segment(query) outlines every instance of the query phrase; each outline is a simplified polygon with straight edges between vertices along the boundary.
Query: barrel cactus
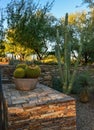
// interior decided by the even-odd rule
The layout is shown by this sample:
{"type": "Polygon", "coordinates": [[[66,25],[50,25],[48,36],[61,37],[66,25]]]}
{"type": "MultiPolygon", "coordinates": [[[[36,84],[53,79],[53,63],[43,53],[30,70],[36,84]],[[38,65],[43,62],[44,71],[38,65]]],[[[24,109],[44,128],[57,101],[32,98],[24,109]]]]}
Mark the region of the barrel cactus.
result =
{"type": "Polygon", "coordinates": [[[15,78],[38,78],[41,72],[41,70],[39,66],[37,65],[28,66],[27,64],[18,64],[16,67],[16,68],[13,75],[14,75],[15,78]]]}
{"type": "Polygon", "coordinates": [[[29,78],[38,78],[41,72],[41,71],[40,67],[36,65],[37,66],[30,66],[26,67],[25,71],[26,73],[26,77],[29,78]]]}
{"type": "Polygon", "coordinates": [[[24,78],[25,76],[25,70],[22,68],[16,68],[13,74],[14,77],[17,78],[24,78]]]}
{"type": "Polygon", "coordinates": [[[27,66],[27,64],[19,64],[15,67],[17,68],[21,68],[25,69],[27,66]]]}

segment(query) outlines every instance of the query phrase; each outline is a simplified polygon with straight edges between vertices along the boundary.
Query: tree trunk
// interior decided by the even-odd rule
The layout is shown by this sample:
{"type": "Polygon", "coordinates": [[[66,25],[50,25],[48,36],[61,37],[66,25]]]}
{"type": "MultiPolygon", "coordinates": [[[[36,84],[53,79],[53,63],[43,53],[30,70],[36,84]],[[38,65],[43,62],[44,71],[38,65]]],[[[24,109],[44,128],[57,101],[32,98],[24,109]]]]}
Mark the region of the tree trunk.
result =
{"type": "Polygon", "coordinates": [[[38,58],[36,59],[42,60],[42,57],[39,52],[38,49],[35,49],[35,51],[37,54],[38,58]]]}
{"type": "Polygon", "coordinates": [[[84,56],[85,60],[85,64],[89,63],[88,62],[88,56],[86,52],[84,56]]]}

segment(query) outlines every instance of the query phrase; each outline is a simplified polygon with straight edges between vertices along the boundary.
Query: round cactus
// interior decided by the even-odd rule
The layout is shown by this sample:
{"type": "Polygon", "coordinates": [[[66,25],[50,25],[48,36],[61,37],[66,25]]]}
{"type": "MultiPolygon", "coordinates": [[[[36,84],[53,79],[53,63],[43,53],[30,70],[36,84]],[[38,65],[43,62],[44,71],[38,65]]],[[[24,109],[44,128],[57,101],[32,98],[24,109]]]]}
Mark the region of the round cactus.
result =
{"type": "Polygon", "coordinates": [[[26,77],[29,78],[35,78],[39,77],[39,76],[41,72],[41,71],[40,67],[36,65],[37,66],[30,66],[26,67],[25,72],[26,70],[26,77]]]}
{"type": "Polygon", "coordinates": [[[27,66],[27,64],[19,64],[15,67],[17,68],[21,68],[25,69],[27,66]]]}
{"type": "Polygon", "coordinates": [[[25,76],[25,70],[22,68],[19,68],[15,69],[15,70],[13,74],[14,77],[17,78],[24,78],[25,76]]]}

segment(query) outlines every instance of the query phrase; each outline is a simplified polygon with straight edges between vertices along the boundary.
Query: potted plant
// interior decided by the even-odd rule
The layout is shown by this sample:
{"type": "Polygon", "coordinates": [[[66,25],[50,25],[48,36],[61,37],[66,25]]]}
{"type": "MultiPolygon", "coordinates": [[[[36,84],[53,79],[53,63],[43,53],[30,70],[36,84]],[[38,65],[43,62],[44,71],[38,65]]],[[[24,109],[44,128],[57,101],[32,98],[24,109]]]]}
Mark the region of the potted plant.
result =
{"type": "Polygon", "coordinates": [[[35,88],[38,81],[38,77],[40,76],[41,70],[39,66],[37,65],[31,65],[23,64],[19,64],[16,66],[16,70],[15,68],[13,75],[14,79],[13,77],[14,81],[15,85],[16,85],[16,89],[21,90],[31,90],[35,88]]]}

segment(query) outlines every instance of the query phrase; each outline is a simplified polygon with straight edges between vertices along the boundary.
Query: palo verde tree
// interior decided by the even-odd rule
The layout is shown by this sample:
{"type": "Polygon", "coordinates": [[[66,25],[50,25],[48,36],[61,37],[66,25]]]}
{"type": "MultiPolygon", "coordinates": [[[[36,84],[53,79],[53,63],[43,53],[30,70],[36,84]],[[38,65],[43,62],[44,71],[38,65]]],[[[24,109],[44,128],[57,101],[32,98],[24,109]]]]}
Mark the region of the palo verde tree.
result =
{"type": "Polygon", "coordinates": [[[89,4],[87,5],[91,8],[94,8],[94,0],[82,0],[82,4],[89,4]]]}
{"type": "MultiPolygon", "coordinates": [[[[75,15],[71,15],[71,18],[70,15],[68,20],[68,15],[66,14],[65,20],[64,39],[64,45],[63,43],[64,49],[64,72],[65,70],[64,76],[62,74],[62,77],[64,77],[63,83],[63,92],[69,94],[71,92],[72,88],[72,87],[77,70],[79,62],[82,58],[82,60],[84,59],[86,63],[88,61],[86,60],[93,59],[94,57],[93,58],[94,50],[93,44],[94,34],[94,27],[93,29],[94,21],[94,15],[93,11],[90,15],[88,15],[84,12],[82,13],[78,13],[81,14],[77,16],[75,13],[75,15]],[[74,68],[73,73],[70,78],[70,59],[71,49],[75,49],[74,50],[77,48],[72,48],[72,45],[75,45],[76,43],[79,49],[77,49],[78,54],[77,58],[77,62],[75,64],[74,68]],[[70,35],[72,33],[71,37],[70,39],[70,35]],[[71,28],[72,30],[72,31],[70,30],[71,28]],[[79,17],[79,21],[78,19],[79,17]],[[76,39],[78,40],[75,40],[76,39]]],[[[60,47],[57,48],[59,52],[58,55],[58,61],[60,65],[60,47]]],[[[61,70],[61,68],[59,64],[59,69],[61,70]]],[[[58,35],[58,39],[61,39],[59,37],[58,35]]],[[[58,41],[60,42],[60,40],[59,40],[56,42],[58,43],[58,41]]],[[[61,76],[61,72],[60,73],[60,78],[61,76]]],[[[59,45],[59,44],[56,44],[58,45],[59,45]]]]}
{"type": "MultiPolygon", "coordinates": [[[[74,55],[77,53],[78,55],[79,51],[79,43],[83,44],[82,45],[82,49],[81,62],[87,64],[89,62],[93,62],[94,60],[94,47],[93,43],[94,39],[94,10],[92,9],[90,13],[84,11],[75,13],[69,14],[68,21],[68,28],[71,34],[72,39],[71,39],[70,43],[71,41],[71,53],[73,57],[77,59],[77,55],[74,55]]],[[[61,23],[64,23],[64,18],[62,18],[61,21],[61,23]]]]}
{"type": "Polygon", "coordinates": [[[94,62],[94,41],[93,43],[94,39],[94,12],[91,13],[93,13],[93,17],[92,14],[88,15],[88,16],[85,21],[85,25],[82,30],[81,39],[83,47],[82,48],[82,57],[84,61],[85,65],[86,64],[89,62],[92,62],[90,63],[94,62]]]}
{"type": "Polygon", "coordinates": [[[33,49],[38,56],[40,60],[41,59],[43,55],[47,50],[47,43],[50,39],[53,27],[51,26],[53,25],[55,20],[56,20],[53,16],[49,15],[49,11],[51,10],[53,3],[52,1],[51,3],[47,2],[43,7],[36,3],[35,3],[31,0],[23,0],[17,1],[13,0],[15,1],[10,1],[12,2],[8,4],[7,9],[7,15],[8,29],[13,30],[15,31],[14,35],[10,34],[12,33],[7,34],[14,38],[14,40],[22,45],[27,47],[33,49]]]}
{"type": "Polygon", "coordinates": [[[8,33],[7,31],[5,36],[6,38],[4,42],[5,49],[4,50],[5,53],[12,53],[10,54],[14,55],[15,59],[18,55],[22,61],[23,60],[24,60],[26,56],[27,56],[33,53],[33,50],[27,47],[22,45],[14,40],[14,37],[10,37],[12,36],[6,34],[9,34],[14,35],[15,32],[12,30],[8,30],[8,33]]]}

